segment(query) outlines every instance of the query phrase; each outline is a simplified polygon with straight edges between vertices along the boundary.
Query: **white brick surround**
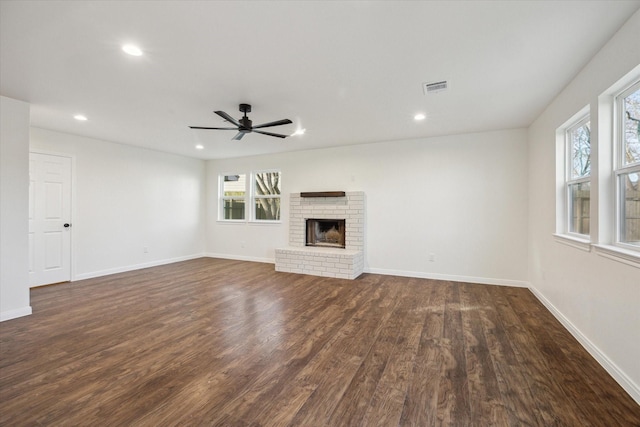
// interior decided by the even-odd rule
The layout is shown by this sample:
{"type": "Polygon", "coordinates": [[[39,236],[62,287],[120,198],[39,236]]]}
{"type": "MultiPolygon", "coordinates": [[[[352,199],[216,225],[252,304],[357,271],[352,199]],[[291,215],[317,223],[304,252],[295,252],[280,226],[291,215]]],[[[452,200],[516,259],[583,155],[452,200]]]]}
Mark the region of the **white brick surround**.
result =
{"type": "Polygon", "coordinates": [[[276,271],[349,279],[356,279],[364,270],[364,192],[347,192],[345,197],[301,197],[299,193],[290,195],[289,247],[275,249],[275,265],[276,271]],[[305,247],[306,225],[306,219],[345,219],[345,248],[305,247]]]}

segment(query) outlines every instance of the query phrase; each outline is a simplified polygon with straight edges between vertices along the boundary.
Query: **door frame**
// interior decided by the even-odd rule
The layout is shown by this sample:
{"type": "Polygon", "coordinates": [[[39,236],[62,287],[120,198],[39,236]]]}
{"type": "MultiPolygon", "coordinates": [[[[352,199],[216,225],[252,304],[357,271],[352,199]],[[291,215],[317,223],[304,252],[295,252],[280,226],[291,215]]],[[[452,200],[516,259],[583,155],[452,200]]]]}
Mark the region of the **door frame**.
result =
{"type": "Polygon", "coordinates": [[[76,247],[76,233],[74,233],[74,227],[77,222],[76,190],[76,155],[68,153],[34,148],[30,148],[29,153],[46,155],[69,158],[71,162],[71,180],[70,184],[71,186],[70,190],[71,198],[71,216],[70,221],[71,225],[70,252],[69,256],[70,264],[70,282],[76,281],[76,265],[75,252],[74,248],[76,247]]]}

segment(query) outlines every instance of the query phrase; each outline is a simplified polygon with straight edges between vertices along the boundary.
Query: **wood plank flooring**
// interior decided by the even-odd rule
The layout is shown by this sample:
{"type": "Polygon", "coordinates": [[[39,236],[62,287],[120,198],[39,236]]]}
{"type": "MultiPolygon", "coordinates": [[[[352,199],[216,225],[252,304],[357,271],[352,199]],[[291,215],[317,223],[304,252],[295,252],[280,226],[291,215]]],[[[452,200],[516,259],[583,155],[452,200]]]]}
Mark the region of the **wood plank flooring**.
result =
{"type": "Polygon", "coordinates": [[[205,258],[175,264],[31,290],[34,315],[0,323],[0,426],[62,425],[159,426],[197,425],[228,426],[640,426],[640,408],[526,289],[365,274],[354,281],[273,272],[273,265],[205,258]]]}

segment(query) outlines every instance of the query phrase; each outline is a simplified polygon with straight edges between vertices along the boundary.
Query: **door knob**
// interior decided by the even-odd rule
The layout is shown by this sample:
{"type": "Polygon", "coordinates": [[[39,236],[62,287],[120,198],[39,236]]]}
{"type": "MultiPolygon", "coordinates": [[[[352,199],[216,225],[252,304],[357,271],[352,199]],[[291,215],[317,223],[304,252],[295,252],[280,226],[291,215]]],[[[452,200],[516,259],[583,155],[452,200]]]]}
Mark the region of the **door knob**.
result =
{"type": "Polygon", "coordinates": [[[64,226],[66,228],[70,227],[72,225],[68,223],[65,223],[64,226]]]}

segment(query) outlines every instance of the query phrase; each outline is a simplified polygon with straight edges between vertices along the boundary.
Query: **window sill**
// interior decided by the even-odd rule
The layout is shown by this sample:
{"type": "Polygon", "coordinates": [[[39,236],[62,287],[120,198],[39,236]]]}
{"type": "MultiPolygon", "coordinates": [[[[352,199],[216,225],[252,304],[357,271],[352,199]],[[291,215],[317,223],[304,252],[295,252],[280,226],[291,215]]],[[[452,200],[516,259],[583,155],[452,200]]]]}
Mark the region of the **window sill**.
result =
{"type": "Polygon", "coordinates": [[[277,221],[255,220],[249,221],[251,220],[217,220],[216,222],[219,224],[223,224],[244,225],[278,225],[282,224],[282,221],[277,221]]]}
{"type": "Polygon", "coordinates": [[[554,234],[555,240],[559,243],[567,245],[590,253],[591,247],[591,242],[587,239],[585,239],[564,234],[554,234]]]}
{"type": "Polygon", "coordinates": [[[639,268],[640,268],[640,252],[638,252],[611,245],[594,244],[593,246],[595,249],[597,254],[606,258],[639,268]]]}

